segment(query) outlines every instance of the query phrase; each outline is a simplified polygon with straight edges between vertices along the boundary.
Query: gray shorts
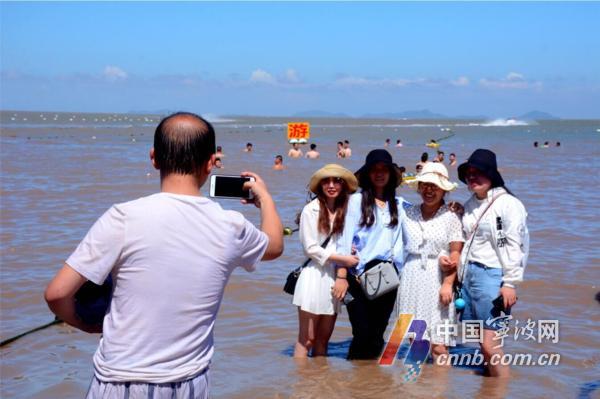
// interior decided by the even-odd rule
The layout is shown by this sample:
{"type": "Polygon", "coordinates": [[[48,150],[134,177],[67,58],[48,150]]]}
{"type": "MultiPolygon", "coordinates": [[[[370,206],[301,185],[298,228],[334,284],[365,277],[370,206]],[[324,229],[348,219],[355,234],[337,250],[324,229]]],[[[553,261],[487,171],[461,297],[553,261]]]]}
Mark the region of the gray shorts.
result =
{"type": "Polygon", "coordinates": [[[207,369],[195,377],[185,381],[170,383],[163,383],[127,382],[103,382],[94,376],[86,397],[86,399],[104,399],[108,398],[113,399],[161,399],[165,398],[192,399],[209,399],[209,371],[207,369]]]}

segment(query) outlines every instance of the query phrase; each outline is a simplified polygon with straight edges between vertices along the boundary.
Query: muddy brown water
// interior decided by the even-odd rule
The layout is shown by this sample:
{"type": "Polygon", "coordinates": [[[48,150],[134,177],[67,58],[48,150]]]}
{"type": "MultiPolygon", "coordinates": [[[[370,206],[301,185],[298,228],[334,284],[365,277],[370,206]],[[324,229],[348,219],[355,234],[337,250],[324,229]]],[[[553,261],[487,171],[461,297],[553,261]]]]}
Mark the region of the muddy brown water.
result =
{"type": "MultiPolygon", "coordinates": [[[[442,142],[446,157],[454,151],[461,162],[476,148],[489,148],[497,152],[501,171],[509,187],[527,206],[532,243],[529,264],[513,315],[522,325],[528,320],[560,320],[560,340],[556,343],[507,338],[507,353],[560,353],[559,366],[514,366],[508,383],[480,376],[477,368],[455,367],[443,370],[427,365],[416,383],[403,382],[401,358],[392,367],[380,367],[373,362],[344,360],[351,334],[345,309],[339,318],[330,345],[330,357],[297,361],[291,357],[297,330],[297,313],[281,287],[288,272],[304,260],[297,235],[286,237],[284,255],[276,261],[261,263],[254,274],[238,270],[231,277],[218,317],[215,332],[216,352],[211,367],[213,396],[226,398],[451,397],[600,397],[600,304],[593,298],[600,289],[599,211],[600,195],[598,171],[600,151],[600,121],[551,121],[520,126],[482,126],[480,122],[358,120],[312,119],[312,138],[321,153],[321,160],[287,159],[284,118],[238,118],[215,123],[218,144],[224,146],[224,168],[218,173],[237,174],[243,170],[254,170],[266,180],[285,225],[294,227],[294,216],[306,202],[306,186],[312,173],[327,162],[339,162],[353,170],[360,167],[368,150],[382,147],[385,139],[403,139],[403,149],[390,148],[396,162],[411,171],[422,152],[435,153],[423,143],[447,135],[440,127],[451,127],[456,135],[442,142]],[[342,161],[335,160],[336,141],[350,139],[353,157],[342,161]],[[276,154],[284,155],[285,172],[270,170],[276,154]],[[550,141],[552,147],[533,149],[532,142],[550,141]],[[254,153],[241,152],[246,142],[254,143],[254,153]]],[[[3,112],[0,140],[1,168],[1,253],[1,313],[0,336],[3,340],[53,319],[43,300],[43,289],[93,223],[110,205],[153,193],[159,189],[158,175],[147,158],[158,116],[137,117],[99,114],[55,114],[23,113],[3,112]]],[[[61,324],[30,335],[1,348],[1,396],[8,398],[78,398],[84,396],[92,375],[92,356],[99,338],[61,324]]],[[[223,207],[242,211],[251,221],[258,222],[258,210],[229,200],[221,200],[223,207]]],[[[450,197],[463,202],[469,196],[463,184],[450,197]]],[[[416,193],[403,186],[398,193],[413,202],[419,202],[416,193]]],[[[463,346],[456,351],[473,351],[463,346]]],[[[456,182],[456,170],[450,170],[456,182]]]]}

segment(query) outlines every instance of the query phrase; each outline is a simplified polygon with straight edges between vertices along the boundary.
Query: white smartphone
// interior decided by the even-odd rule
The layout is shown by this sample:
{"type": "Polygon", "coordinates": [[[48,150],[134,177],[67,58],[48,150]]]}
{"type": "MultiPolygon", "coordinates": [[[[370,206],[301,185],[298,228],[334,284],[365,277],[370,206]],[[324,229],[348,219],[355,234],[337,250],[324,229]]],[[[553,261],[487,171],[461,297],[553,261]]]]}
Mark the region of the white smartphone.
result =
{"type": "Polygon", "coordinates": [[[254,198],[251,191],[243,189],[243,184],[248,181],[255,181],[254,177],[246,177],[226,175],[211,175],[210,182],[210,197],[235,198],[250,199],[254,198]]]}

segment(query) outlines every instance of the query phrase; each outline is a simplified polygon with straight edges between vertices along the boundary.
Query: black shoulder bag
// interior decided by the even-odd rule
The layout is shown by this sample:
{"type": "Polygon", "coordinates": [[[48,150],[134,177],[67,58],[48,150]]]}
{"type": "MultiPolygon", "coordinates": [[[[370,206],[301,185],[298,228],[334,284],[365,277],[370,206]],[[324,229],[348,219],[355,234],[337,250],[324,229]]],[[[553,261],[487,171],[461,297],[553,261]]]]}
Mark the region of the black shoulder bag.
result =
{"type": "MultiPolygon", "coordinates": [[[[283,290],[287,294],[294,295],[296,285],[300,274],[303,268],[307,266],[311,261],[310,256],[302,265],[298,267],[288,274],[283,290]]],[[[324,249],[328,244],[332,236],[333,235],[329,235],[320,246],[324,249]]]]}

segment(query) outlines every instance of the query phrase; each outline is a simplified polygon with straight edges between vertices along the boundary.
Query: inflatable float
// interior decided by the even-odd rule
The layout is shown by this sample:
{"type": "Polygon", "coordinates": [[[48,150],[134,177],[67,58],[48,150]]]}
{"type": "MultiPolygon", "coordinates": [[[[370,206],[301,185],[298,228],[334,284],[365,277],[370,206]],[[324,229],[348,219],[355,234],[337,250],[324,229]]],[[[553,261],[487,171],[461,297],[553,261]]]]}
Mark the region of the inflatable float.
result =
{"type": "Polygon", "coordinates": [[[305,144],[309,141],[306,139],[290,139],[289,142],[291,144],[305,144]]]}

